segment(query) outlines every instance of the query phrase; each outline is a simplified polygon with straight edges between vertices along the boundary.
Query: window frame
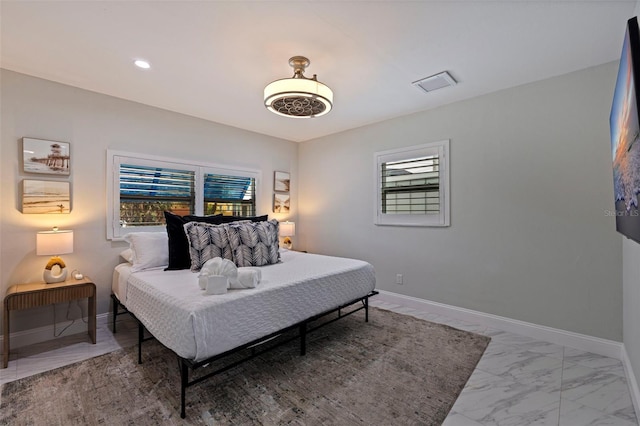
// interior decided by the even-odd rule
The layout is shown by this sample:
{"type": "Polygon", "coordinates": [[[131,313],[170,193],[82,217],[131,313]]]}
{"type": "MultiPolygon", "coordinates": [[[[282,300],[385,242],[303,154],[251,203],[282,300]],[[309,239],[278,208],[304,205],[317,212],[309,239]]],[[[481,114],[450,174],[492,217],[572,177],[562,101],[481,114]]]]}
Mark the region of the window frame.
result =
{"type": "Polygon", "coordinates": [[[255,198],[256,212],[259,207],[261,198],[260,193],[262,171],[256,169],[180,159],[108,149],[107,154],[107,218],[106,223],[108,240],[122,240],[124,235],[129,232],[147,232],[162,231],[166,229],[164,225],[154,226],[138,226],[128,229],[120,227],[120,193],[119,170],[120,164],[127,164],[154,167],[163,167],[191,171],[195,172],[194,188],[195,194],[194,215],[203,215],[204,207],[204,177],[205,173],[253,178],[255,182],[255,198]]]}
{"type": "Polygon", "coordinates": [[[374,157],[374,200],[375,204],[374,211],[374,224],[381,226],[441,227],[450,226],[450,192],[449,177],[450,161],[449,150],[450,140],[444,140],[417,145],[375,152],[374,157]],[[440,208],[438,214],[388,214],[382,212],[382,189],[381,168],[384,163],[408,160],[436,154],[439,158],[439,204],[440,208]]]}

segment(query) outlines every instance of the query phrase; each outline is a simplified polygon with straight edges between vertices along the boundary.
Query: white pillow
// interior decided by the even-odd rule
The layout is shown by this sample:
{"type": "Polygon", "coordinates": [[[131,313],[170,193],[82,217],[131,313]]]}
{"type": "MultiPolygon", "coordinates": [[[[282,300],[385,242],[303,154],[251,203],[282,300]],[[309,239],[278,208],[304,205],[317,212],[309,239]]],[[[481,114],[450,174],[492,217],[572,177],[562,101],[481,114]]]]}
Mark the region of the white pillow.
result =
{"type": "Polygon", "coordinates": [[[133,263],[133,251],[131,248],[127,248],[120,253],[120,257],[129,263],[133,263]]]}
{"type": "Polygon", "coordinates": [[[153,268],[168,266],[169,261],[168,238],[166,231],[161,232],[137,232],[129,233],[124,236],[124,240],[128,242],[133,253],[132,260],[132,265],[131,272],[135,272],[153,268]]]}

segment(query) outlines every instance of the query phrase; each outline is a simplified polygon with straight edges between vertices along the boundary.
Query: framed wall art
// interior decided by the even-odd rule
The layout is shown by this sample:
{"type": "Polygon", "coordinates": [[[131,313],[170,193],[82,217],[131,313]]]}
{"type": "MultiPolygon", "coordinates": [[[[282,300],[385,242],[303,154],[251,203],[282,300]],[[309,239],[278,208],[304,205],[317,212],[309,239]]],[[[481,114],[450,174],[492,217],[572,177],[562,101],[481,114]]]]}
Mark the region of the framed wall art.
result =
{"type": "Polygon", "coordinates": [[[288,194],[275,193],[273,200],[273,213],[290,213],[290,195],[288,194]]]}
{"type": "Polygon", "coordinates": [[[63,181],[29,180],[24,179],[23,182],[22,205],[22,213],[27,214],[61,214],[70,213],[71,208],[70,201],[70,183],[63,181]]]}
{"type": "Polygon", "coordinates": [[[70,144],[66,142],[61,142],[37,139],[23,137],[23,168],[24,172],[31,173],[50,174],[57,175],[70,175],[70,144]]]}
{"type": "Polygon", "coordinates": [[[279,192],[290,192],[290,174],[287,172],[274,171],[274,191],[279,192]]]}

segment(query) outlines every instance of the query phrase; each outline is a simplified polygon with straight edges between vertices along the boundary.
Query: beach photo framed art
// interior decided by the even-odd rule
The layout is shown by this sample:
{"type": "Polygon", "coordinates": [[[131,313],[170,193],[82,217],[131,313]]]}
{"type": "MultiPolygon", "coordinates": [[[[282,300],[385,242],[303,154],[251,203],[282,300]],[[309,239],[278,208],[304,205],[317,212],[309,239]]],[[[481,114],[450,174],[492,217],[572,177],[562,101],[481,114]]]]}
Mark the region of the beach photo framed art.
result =
{"type": "Polygon", "coordinates": [[[290,194],[285,194],[275,193],[273,200],[273,213],[290,213],[290,194]]]}
{"type": "Polygon", "coordinates": [[[22,138],[23,154],[23,168],[24,172],[29,173],[49,174],[58,175],[70,175],[70,166],[71,162],[70,149],[70,144],[66,142],[62,142],[29,138],[22,138]]]}
{"type": "Polygon", "coordinates": [[[23,179],[22,213],[27,214],[61,214],[70,213],[71,208],[70,199],[70,183],[63,181],[31,180],[23,179]]]}
{"type": "Polygon", "coordinates": [[[290,175],[288,172],[274,171],[274,191],[279,192],[290,192],[290,175]]]}

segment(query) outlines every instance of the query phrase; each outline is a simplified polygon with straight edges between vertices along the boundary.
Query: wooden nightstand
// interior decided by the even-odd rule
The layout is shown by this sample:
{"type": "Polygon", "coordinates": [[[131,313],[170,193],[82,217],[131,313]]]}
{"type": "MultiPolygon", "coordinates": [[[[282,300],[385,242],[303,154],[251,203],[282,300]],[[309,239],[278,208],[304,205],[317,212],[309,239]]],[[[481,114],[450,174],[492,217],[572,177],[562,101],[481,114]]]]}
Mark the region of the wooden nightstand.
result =
{"type": "Polygon", "coordinates": [[[3,322],[3,369],[8,366],[10,347],[9,339],[10,333],[10,311],[26,309],[36,307],[80,299],[88,298],[88,333],[94,345],[96,341],[96,286],[87,276],[82,279],[78,280],[72,278],[60,283],[47,284],[43,282],[30,283],[14,285],[8,288],[4,301],[3,322]]]}

